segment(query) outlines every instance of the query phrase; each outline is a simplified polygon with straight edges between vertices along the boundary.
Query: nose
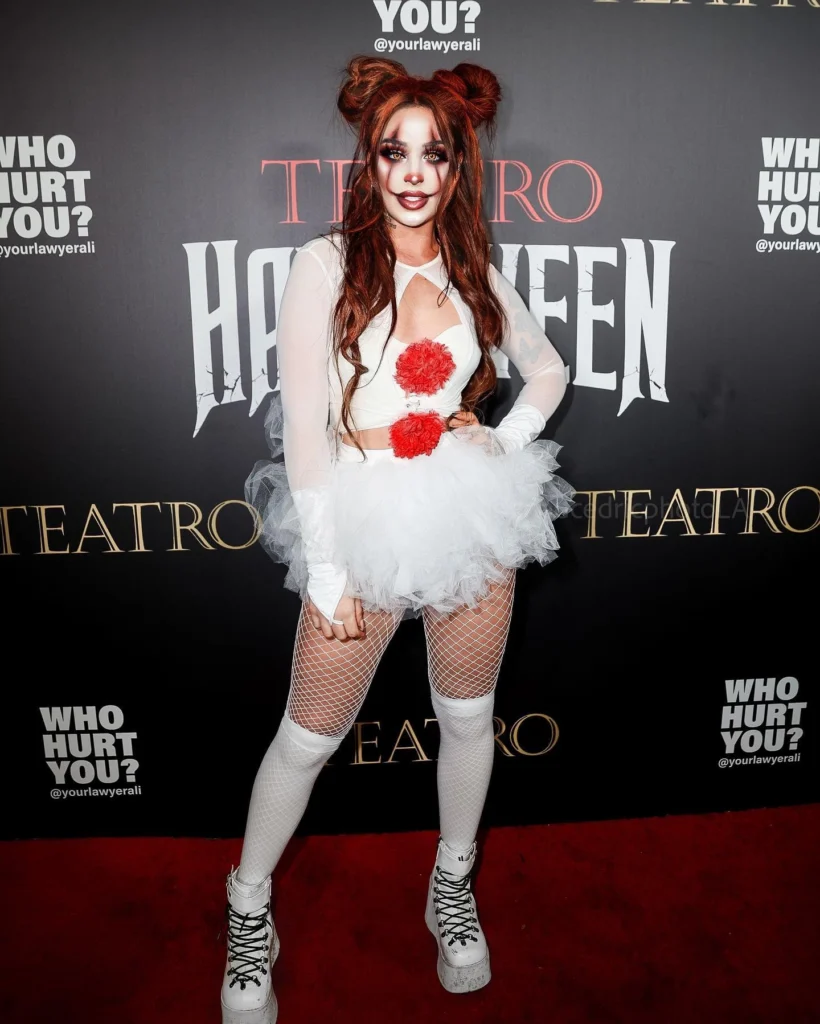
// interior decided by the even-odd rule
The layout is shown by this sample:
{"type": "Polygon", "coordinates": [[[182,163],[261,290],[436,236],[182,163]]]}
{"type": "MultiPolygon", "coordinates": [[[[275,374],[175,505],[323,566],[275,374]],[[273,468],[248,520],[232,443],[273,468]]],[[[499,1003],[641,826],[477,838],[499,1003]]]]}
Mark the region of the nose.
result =
{"type": "Polygon", "coordinates": [[[413,185],[419,184],[424,178],[423,154],[413,151],[408,156],[404,178],[405,181],[413,185]]]}

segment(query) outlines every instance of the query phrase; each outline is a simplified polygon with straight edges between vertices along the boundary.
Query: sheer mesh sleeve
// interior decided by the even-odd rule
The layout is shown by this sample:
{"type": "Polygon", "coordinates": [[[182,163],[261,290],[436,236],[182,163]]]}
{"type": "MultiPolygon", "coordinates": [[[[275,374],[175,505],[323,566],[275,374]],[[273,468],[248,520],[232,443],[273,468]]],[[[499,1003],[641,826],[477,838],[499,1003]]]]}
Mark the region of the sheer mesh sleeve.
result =
{"type": "Polygon", "coordinates": [[[321,259],[312,249],[304,247],[298,250],[292,262],[280,306],[276,344],[283,417],[283,445],[289,483],[292,491],[325,486],[329,483],[331,462],[326,432],[329,412],[328,359],[333,297],[329,273],[321,259]]]}
{"type": "Polygon", "coordinates": [[[513,285],[491,264],[490,280],[501,302],[509,323],[500,349],[511,361],[519,373],[524,383],[512,408],[496,429],[506,449],[520,448],[537,438],[558,406],[566,390],[566,369],[561,356],[538,323],[513,285]]]}
{"type": "Polygon", "coordinates": [[[330,351],[331,321],[334,299],[331,269],[321,257],[322,247],[313,241],[297,251],[292,263],[280,306],[276,342],[283,421],[282,426],[283,451],[289,486],[299,518],[310,579],[309,594],[320,611],[331,621],[346,584],[346,573],[334,563],[334,540],[330,502],[331,456],[327,433],[329,409],[328,359],[330,351]]]}

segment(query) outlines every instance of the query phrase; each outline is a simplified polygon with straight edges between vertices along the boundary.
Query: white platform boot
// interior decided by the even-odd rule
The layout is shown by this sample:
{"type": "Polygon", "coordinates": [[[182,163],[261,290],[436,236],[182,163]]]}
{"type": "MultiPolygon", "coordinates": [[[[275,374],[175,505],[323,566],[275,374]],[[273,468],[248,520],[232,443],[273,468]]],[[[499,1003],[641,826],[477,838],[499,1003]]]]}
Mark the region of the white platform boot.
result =
{"type": "Polygon", "coordinates": [[[273,922],[270,905],[271,879],[259,886],[245,886],[237,878],[237,869],[233,869],[227,879],[228,953],[222,988],[222,1024],[275,1024],[278,1011],[277,1001],[272,987],[271,970],[279,951],[279,941],[273,922]]]}
{"type": "Polygon", "coordinates": [[[439,838],[436,862],[430,879],[425,919],[438,944],[438,976],[445,989],[455,993],[474,991],[488,984],[491,977],[489,951],[477,914],[476,904],[471,888],[471,873],[475,862],[476,848],[475,842],[467,854],[460,856],[447,847],[443,839],[439,838]]]}

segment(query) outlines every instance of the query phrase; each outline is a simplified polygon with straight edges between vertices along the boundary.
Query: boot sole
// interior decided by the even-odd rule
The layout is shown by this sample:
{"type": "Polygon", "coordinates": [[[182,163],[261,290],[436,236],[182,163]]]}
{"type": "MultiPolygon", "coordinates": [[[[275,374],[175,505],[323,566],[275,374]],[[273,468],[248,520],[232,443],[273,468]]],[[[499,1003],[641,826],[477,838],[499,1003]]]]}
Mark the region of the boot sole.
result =
{"type": "MultiPolygon", "coordinates": [[[[222,1024],[276,1024],[278,1013],[278,1003],[272,987],[269,998],[264,1006],[247,1010],[238,1010],[227,1007],[222,1000],[222,1024]]],[[[272,968],[279,954],[280,942],[276,932],[271,952],[270,967],[272,968]]]]}
{"type": "Polygon", "coordinates": [[[478,963],[456,967],[447,963],[442,954],[438,939],[438,928],[435,915],[431,913],[431,906],[428,896],[428,904],[425,915],[425,920],[428,928],[435,939],[438,951],[437,973],[442,986],[449,992],[458,994],[477,990],[487,985],[491,979],[489,951],[483,960],[478,963]]]}

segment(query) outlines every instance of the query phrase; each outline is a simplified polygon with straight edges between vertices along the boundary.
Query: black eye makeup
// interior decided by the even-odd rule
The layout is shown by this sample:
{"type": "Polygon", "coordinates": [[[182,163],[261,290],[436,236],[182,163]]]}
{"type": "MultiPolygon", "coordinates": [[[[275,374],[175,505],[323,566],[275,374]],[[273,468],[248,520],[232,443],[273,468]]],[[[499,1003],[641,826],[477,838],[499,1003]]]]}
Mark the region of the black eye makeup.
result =
{"type": "MultiPolygon", "coordinates": [[[[407,145],[400,140],[389,138],[383,140],[380,147],[380,155],[393,162],[397,162],[407,156],[407,145]]],[[[443,143],[438,140],[434,140],[423,147],[424,156],[427,161],[433,163],[447,162],[448,158],[446,149],[443,143]]]]}
{"type": "Polygon", "coordinates": [[[433,158],[431,162],[447,162],[448,159],[446,150],[442,144],[437,144],[433,143],[430,148],[425,151],[428,159],[433,158]]]}

